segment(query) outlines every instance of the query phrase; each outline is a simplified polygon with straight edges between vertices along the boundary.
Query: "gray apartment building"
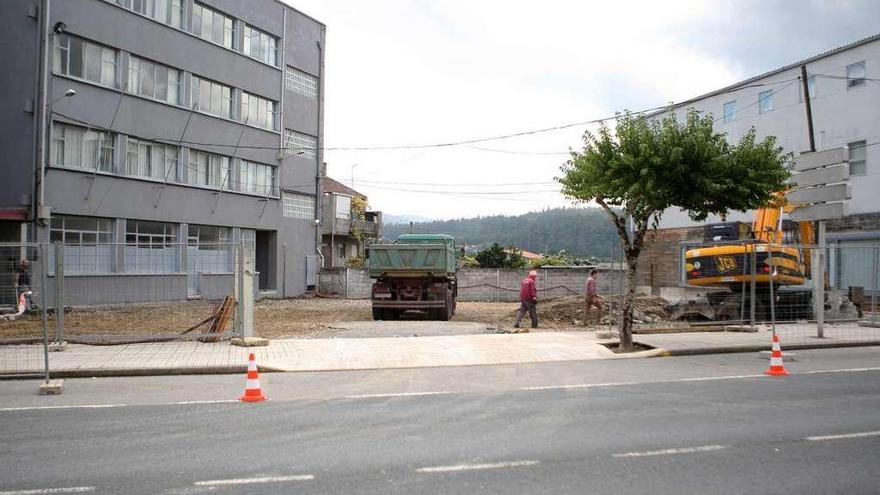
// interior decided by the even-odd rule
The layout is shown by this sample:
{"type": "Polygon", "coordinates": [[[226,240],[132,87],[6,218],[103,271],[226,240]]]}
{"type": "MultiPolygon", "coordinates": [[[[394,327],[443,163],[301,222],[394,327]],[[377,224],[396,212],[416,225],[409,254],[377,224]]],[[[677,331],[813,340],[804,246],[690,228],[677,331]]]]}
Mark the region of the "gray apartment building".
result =
{"type": "Polygon", "coordinates": [[[151,277],[187,275],[188,296],[200,296],[199,269],[222,274],[233,269],[226,243],[243,242],[254,248],[259,291],[266,297],[297,296],[314,285],[320,257],[320,178],[322,169],[324,24],[276,0],[11,0],[0,2],[0,20],[5,78],[0,79],[0,107],[3,186],[0,190],[0,242],[63,242],[67,275],[128,277],[125,284],[136,285],[151,277]]]}

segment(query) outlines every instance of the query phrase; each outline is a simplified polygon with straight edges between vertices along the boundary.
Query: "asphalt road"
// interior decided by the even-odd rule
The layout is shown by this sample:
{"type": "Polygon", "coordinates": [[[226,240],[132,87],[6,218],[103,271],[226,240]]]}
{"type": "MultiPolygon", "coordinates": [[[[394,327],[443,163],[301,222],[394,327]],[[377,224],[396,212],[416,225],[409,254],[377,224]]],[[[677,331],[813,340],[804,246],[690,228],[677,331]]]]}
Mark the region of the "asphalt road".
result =
{"type": "MultiPolygon", "coordinates": [[[[876,350],[825,351],[801,353],[802,361],[790,365],[793,376],[767,379],[753,373],[766,364],[749,355],[576,363],[547,367],[477,367],[457,370],[451,382],[447,370],[412,370],[407,379],[378,384],[375,375],[359,373],[321,375],[323,387],[339,386],[340,392],[308,390],[312,398],[286,396],[291,382],[305,389],[302,375],[271,375],[273,401],[257,404],[225,402],[180,403],[179,386],[168,388],[166,378],[69,381],[65,396],[103,385],[115,385],[123,402],[74,402],[30,406],[14,392],[27,382],[0,382],[0,493],[581,493],[877,493],[880,489],[880,368],[876,350]],[[362,389],[345,384],[360,377],[372,385],[362,389]]],[[[191,377],[180,380],[186,387],[205,379],[219,389],[218,378],[191,377]]]]}

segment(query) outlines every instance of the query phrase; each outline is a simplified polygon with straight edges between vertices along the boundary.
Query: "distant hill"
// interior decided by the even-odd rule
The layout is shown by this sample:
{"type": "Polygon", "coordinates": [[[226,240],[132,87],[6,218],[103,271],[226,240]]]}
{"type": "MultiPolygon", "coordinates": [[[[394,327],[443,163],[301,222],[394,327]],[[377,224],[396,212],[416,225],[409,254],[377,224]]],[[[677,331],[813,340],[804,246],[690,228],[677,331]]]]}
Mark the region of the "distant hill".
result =
{"type": "MultiPolygon", "coordinates": [[[[419,222],[414,224],[413,231],[419,233],[444,233],[454,236],[459,243],[483,249],[496,242],[504,246],[515,246],[521,249],[538,253],[553,252],[564,250],[577,256],[593,256],[604,259],[609,257],[612,245],[618,245],[616,229],[600,208],[557,208],[514,216],[501,215],[441,221],[419,222]]],[[[409,223],[390,224],[386,221],[382,229],[382,236],[391,240],[410,230],[409,223]]]]}

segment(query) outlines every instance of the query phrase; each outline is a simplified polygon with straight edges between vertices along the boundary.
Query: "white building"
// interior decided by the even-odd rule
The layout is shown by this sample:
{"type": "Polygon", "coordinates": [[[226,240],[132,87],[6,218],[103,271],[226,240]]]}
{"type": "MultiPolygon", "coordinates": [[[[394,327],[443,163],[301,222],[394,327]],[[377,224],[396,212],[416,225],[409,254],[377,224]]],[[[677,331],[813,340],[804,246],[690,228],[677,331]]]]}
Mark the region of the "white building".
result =
{"type": "MultiPolygon", "coordinates": [[[[800,68],[806,65],[816,149],[820,150],[849,145],[852,199],[848,201],[848,218],[828,223],[828,241],[842,247],[880,245],[880,34],[878,34],[677,104],[671,109],[681,121],[689,108],[714,116],[716,130],[727,134],[730,142],[735,143],[751,128],[755,128],[758,138],[774,135],[785,151],[797,154],[809,151],[809,137],[800,68]]],[[[871,286],[871,274],[859,267],[872,266],[870,250],[850,250],[849,259],[831,258],[831,280],[843,288],[849,285],[871,286]],[[853,259],[856,252],[862,252],[866,260],[853,259]]],[[[660,226],[666,231],[658,239],[653,256],[672,254],[672,245],[685,240],[697,240],[697,225],[678,209],[665,212],[660,226]]],[[[649,281],[643,277],[642,284],[656,288],[680,285],[667,277],[653,278],[649,281]]],[[[751,221],[751,213],[733,213],[726,220],[751,221]]],[[[719,222],[720,218],[712,215],[706,223],[719,222]]]]}

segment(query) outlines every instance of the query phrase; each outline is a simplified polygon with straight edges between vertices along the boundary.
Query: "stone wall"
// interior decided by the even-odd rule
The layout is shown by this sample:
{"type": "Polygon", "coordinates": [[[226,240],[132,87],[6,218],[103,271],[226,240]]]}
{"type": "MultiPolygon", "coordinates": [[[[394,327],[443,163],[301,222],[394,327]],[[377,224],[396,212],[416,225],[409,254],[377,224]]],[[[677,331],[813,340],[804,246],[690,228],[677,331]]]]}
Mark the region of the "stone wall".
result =
{"type": "Polygon", "coordinates": [[[636,284],[640,292],[661,295],[661,288],[672,287],[678,287],[681,273],[680,251],[682,242],[700,242],[703,238],[703,227],[685,227],[683,228],[661,229],[653,233],[653,240],[649,247],[643,251],[639,261],[636,284]]]}
{"type": "MultiPolygon", "coordinates": [[[[458,271],[459,291],[458,301],[518,301],[520,283],[529,270],[521,269],[492,269],[470,268],[458,271]]],[[[540,298],[557,297],[583,294],[586,280],[589,275],[589,268],[581,267],[551,268],[538,270],[537,286],[540,298]]],[[[368,276],[366,270],[340,269],[322,269],[320,276],[320,291],[325,294],[334,294],[351,299],[363,299],[370,298],[372,281],[368,276]]],[[[618,292],[621,272],[617,270],[599,270],[598,291],[603,294],[613,294],[618,292]]]]}

